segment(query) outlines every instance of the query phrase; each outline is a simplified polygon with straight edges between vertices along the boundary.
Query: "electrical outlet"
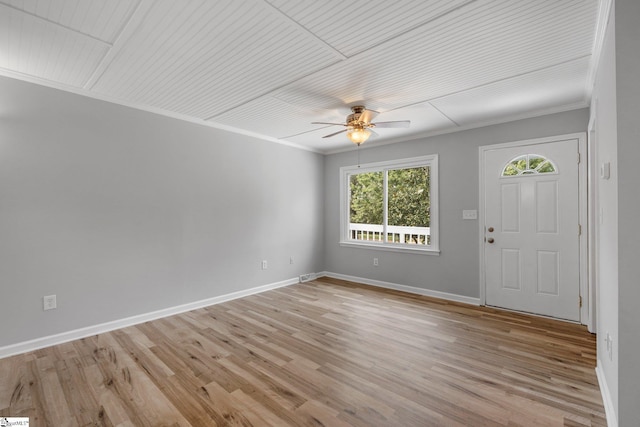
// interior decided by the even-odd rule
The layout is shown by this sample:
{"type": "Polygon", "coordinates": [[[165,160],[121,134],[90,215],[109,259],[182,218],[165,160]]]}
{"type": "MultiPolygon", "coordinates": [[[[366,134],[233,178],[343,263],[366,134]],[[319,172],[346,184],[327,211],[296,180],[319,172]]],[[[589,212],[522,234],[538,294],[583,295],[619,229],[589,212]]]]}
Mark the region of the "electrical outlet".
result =
{"type": "Polygon", "coordinates": [[[600,169],[600,176],[601,178],[606,180],[610,179],[610,162],[605,162],[601,164],[600,169]]]}
{"type": "Polygon", "coordinates": [[[299,281],[300,283],[305,282],[311,280],[313,273],[307,273],[299,276],[299,281]]]}
{"type": "Polygon", "coordinates": [[[50,310],[55,309],[57,308],[56,295],[51,295],[47,296],[43,296],[43,310],[50,310]]]}
{"type": "Polygon", "coordinates": [[[261,264],[261,266],[262,270],[266,270],[268,268],[268,264],[267,260],[263,260],[261,264]]]}
{"type": "Polygon", "coordinates": [[[611,333],[607,332],[604,338],[604,340],[606,344],[606,348],[609,359],[611,362],[613,359],[613,339],[610,334],[611,333]]]}
{"type": "Polygon", "coordinates": [[[289,259],[290,264],[294,264],[294,257],[292,256],[290,256],[290,261],[289,259]]]}
{"type": "Polygon", "coordinates": [[[374,266],[378,266],[379,265],[379,261],[378,258],[373,258],[373,264],[374,266]]]}

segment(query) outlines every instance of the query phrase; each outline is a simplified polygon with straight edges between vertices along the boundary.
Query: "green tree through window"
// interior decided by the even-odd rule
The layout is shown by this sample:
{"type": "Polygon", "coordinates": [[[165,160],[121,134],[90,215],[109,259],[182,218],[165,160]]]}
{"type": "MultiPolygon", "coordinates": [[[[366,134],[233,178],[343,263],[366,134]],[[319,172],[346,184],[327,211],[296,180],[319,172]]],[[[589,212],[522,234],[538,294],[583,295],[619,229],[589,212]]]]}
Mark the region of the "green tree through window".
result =
{"type": "Polygon", "coordinates": [[[556,173],[556,169],[552,161],[536,154],[528,154],[519,156],[511,160],[504,168],[502,172],[503,177],[521,176],[528,175],[534,175],[548,173],[556,173]]]}
{"type": "Polygon", "coordinates": [[[429,227],[430,223],[430,188],[429,167],[421,167],[417,168],[393,170],[388,172],[388,224],[394,226],[404,226],[429,227]]]}
{"type": "Polygon", "coordinates": [[[347,186],[346,226],[342,225],[347,241],[381,244],[401,245],[417,249],[420,245],[423,249],[437,250],[437,246],[432,246],[433,241],[432,237],[433,179],[432,175],[438,156],[427,156],[422,158],[368,165],[362,168],[343,168],[347,186]]]}
{"type": "Polygon", "coordinates": [[[371,172],[369,173],[354,174],[350,176],[350,191],[351,195],[350,202],[350,222],[354,223],[383,225],[383,172],[371,172]]]}

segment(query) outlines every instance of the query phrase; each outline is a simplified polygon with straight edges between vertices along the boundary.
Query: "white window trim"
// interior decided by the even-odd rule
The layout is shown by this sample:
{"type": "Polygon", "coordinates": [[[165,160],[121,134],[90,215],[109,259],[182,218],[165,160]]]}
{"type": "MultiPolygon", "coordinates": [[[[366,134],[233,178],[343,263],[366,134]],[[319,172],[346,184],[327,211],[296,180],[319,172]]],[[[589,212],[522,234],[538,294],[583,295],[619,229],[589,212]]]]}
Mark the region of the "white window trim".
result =
{"type": "Polygon", "coordinates": [[[340,168],[340,246],[347,247],[354,247],[396,252],[418,253],[428,255],[440,255],[439,245],[438,192],[438,154],[419,157],[371,163],[361,165],[345,166],[340,168]],[[376,242],[362,242],[351,240],[349,236],[349,209],[348,176],[353,173],[362,173],[373,172],[388,169],[396,169],[416,167],[429,166],[430,170],[430,237],[431,245],[427,247],[419,247],[394,243],[376,242]]]}

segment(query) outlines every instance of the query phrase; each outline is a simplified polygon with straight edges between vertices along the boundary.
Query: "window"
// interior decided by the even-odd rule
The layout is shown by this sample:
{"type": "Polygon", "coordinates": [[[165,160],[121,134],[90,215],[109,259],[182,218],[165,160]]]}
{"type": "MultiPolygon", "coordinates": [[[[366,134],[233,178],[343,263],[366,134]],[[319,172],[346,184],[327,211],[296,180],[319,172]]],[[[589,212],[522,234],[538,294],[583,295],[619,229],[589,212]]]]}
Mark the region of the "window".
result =
{"type": "Polygon", "coordinates": [[[509,162],[507,164],[503,169],[501,176],[506,177],[541,174],[557,173],[557,170],[552,161],[542,156],[534,154],[529,154],[516,157],[509,162]]]}
{"type": "Polygon", "coordinates": [[[437,164],[437,155],[416,158],[346,167],[341,168],[341,246],[359,246],[396,251],[438,253],[437,182],[438,177],[437,164]]]}

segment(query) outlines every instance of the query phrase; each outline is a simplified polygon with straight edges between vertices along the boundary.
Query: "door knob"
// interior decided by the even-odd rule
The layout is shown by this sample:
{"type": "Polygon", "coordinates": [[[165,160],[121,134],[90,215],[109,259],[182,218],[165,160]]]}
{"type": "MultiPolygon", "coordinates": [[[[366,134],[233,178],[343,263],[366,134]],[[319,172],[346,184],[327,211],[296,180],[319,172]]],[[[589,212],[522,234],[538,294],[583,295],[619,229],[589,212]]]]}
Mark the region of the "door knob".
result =
{"type": "Polygon", "coordinates": [[[489,227],[487,231],[489,232],[493,232],[494,230],[494,228],[493,227],[489,227]]]}
{"type": "Polygon", "coordinates": [[[494,239],[493,238],[489,238],[488,237],[487,242],[491,244],[494,243],[494,239]]]}

